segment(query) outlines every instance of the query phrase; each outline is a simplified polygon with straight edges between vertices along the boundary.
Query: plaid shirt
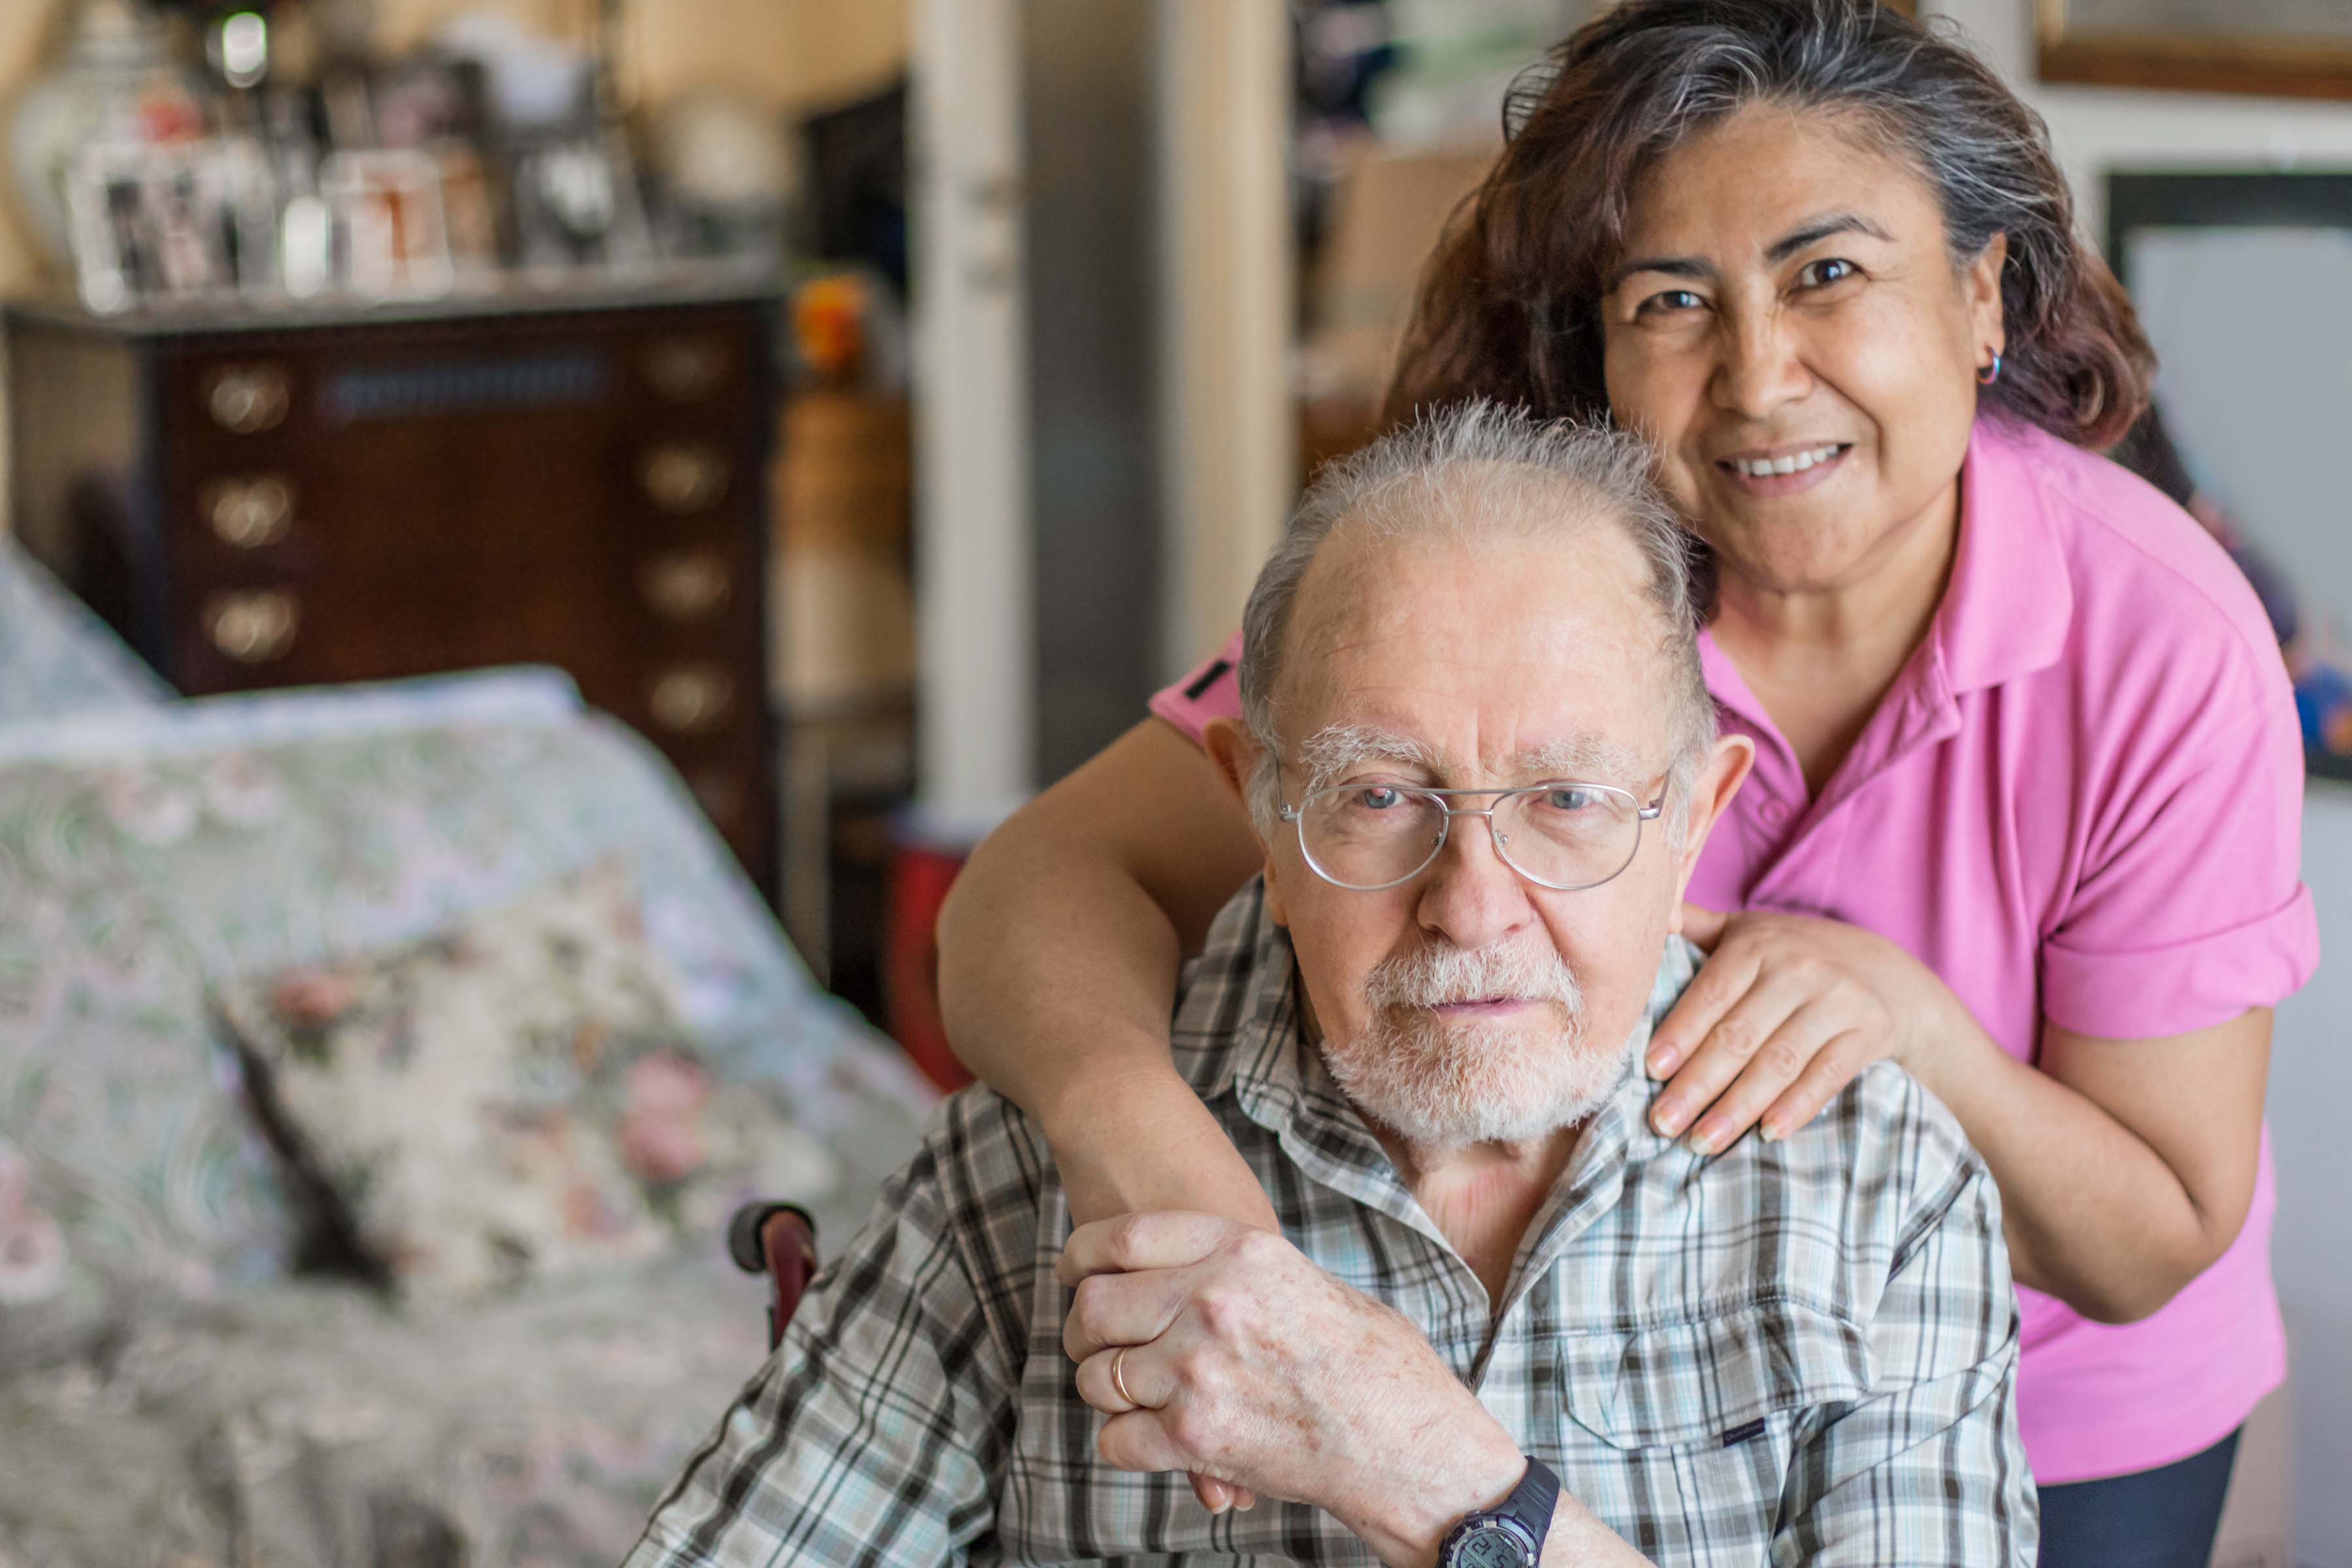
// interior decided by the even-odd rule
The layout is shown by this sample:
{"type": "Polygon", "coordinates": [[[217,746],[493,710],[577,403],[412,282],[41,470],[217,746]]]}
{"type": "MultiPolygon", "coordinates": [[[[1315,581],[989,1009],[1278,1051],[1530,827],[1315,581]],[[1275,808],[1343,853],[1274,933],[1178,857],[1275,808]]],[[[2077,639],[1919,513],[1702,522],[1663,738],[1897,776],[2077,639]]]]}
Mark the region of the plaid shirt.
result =
{"type": "MultiPolygon", "coordinates": [[[[1229,906],[1184,979],[1173,1030],[1177,1059],[1268,1190],[1286,1237],[1325,1270],[1405,1315],[1524,1448],[1558,1470],[1568,1491],[1659,1564],[2032,1565],[2037,1516],[2014,1416],[2015,1310],[1994,1185],[1951,1116],[1894,1067],[1871,1068],[1810,1126],[1776,1145],[1750,1137],[1707,1162],[1647,1130],[1648,1081],[1636,1071],[1591,1122],[1521,1248],[1499,1306],[1423,1212],[1300,1030],[1289,946],[1253,886],[1229,906]]],[[[653,1518],[627,1568],[800,1563],[1374,1561],[1365,1546],[1318,1509],[1265,1499],[1255,1510],[1211,1516],[1178,1474],[1123,1475],[1094,1458],[1099,1418],[1079,1397],[1059,1338],[1071,1299],[1053,1268],[1072,1226],[1048,1150],[1034,1121],[982,1087],[945,1101],[914,1161],[889,1184],[869,1225],[814,1282],[784,1341],[653,1518]]],[[[1649,1013],[1660,1017],[1696,968],[1692,949],[1671,941],[1649,1013]]]]}

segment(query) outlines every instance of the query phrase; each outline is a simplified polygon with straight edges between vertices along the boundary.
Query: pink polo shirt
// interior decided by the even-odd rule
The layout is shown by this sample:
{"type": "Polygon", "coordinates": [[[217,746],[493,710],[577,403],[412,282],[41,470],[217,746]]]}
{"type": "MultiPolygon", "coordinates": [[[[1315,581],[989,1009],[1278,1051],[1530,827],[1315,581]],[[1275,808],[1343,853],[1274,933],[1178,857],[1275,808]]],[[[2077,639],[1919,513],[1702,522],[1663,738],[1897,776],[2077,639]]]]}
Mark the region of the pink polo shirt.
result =
{"type": "MultiPolygon", "coordinates": [[[[1706,673],[1726,727],[1757,742],[1756,769],[1706,846],[1690,896],[1712,908],[1794,910],[1847,921],[1898,942],[1938,973],[2007,1052],[2032,1061],[2042,1017],[2083,1034],[2130,1040],[2189,1032],[2280,1001],[2306,980],[2317,962],[2316,921],[2298,872],[2303,758],[2287,677],[2256,597],[2224,553],[2187,514],[2120,467],[2037,431],[1986,417],[1975,429],[1963,475],[1963,517],[1951,581],[1929,633],[1819,797],[1809,795],[1795,754],[1710,636],[1700,638],[1706,673]]],[[[2136,1325],[2101,1326],[2045,1294],[2021,1288],[2021,1422],[2035,1476],[2045,1486],[2144,1470],[2196,1454],[2232,1431],[2284,1374],[2284,1339],[2268,1262],[2274,1181],[2265,1130],[2253,1206],[2234,1246],[2160,1311],[2136,1325]]],[[[1152,702],[1152,710],[1195,738],[1209,718],[1236,713],[1238,642],[1152,702]]]]}

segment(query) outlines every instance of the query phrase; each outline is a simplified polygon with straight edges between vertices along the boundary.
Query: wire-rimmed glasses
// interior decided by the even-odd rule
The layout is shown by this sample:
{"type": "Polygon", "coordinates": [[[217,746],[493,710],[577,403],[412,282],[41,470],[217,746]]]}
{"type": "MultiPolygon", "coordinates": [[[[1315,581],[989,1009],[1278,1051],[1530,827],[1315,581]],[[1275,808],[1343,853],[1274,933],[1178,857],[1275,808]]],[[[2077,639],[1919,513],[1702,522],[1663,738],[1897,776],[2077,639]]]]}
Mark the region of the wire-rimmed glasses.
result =
{"type": "Polygon", "coordinates": [[[1552,890],[1579,891],[1606,883],[1625,870],[1638,851],[1642,824],[1662,816],[1664,795],[1644,807],[1631,792],[1614,786],[1574,781],[1549,781],[1509,788],[1442,789],[1383,783],[1353,783],[1316,789],[1297,805],[1282,803],[1279,818],[1296,826],[1306,862],[1322,879],[1351,890],[1381,890],[1412,879],[1438,858],[1455,816],[1484,816],[1497,856],[1525,879],[1552,890]],[[1452,799],[1494,796],[1486,807],[1454,807],[1452,799]]]}

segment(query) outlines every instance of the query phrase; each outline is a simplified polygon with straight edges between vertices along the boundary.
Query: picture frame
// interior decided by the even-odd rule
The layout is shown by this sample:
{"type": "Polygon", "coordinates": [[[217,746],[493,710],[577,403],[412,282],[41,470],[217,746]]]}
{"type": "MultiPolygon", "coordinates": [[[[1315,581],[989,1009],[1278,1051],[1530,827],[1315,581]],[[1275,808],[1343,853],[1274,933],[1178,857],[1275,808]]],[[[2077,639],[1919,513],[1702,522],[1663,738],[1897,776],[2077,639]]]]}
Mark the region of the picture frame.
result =
{"type": "Polygon", "coordinates": [[[68,172],[66,195],[78,291],[93,313],[109,314],[137,309],[200,306],[233,301],[242,291],[265,292],[276,283],[273,214],[268,203],[268,171],[249,146],[227,141],[203,140],[170,144],[96,143],[79,153],[68,172]]]}
{"type": "Polygon", "coordinates": [[[2210,529],[2210,510],[2221,516],[2221,541],[2255,551],[2247,574],[2279,634],[2295,694],[2309,775],[2352,781],[2352,537],[2342,529],[2332,445],[2352,415],[2352,392],[2339,368],[2352,353],[2352,171],[2113,170],[2106,178],[2106,253],[2162,360],[2156,391],[2164,423],[2200,493],[2190,504],[2210,529]],[[2245,279],[2258,267],[2264,286],[2305,305],[2294,311],[2248,310],[2245,279]]]}
{"type": "Polygon", "coordinates": [[[2328,99],[2352,99],[2352,7],[2336,0],[2233,0],[2223,5],[2206,0],[2036,0],[2038,73],[2045,80],[2085,84],[2328,99]]]}
{"type": "Polygon", "coordinates": [[[319,190],[331,216],[334,271],[344,289],[364,298],[390,300],[436,298],[449,292],[455,281],[439,168],[428,155],[411,150],[374,150],[333,153],[322,164],[319,190]]]}

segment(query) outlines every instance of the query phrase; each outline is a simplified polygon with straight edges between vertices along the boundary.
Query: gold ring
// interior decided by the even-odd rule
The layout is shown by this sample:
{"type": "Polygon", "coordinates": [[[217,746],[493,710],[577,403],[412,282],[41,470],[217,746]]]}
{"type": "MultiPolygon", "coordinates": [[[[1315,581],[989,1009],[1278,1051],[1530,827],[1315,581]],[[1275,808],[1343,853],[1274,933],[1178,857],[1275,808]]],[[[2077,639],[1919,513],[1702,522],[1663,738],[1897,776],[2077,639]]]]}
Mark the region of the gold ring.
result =
{"type": "Polygon", "coordinates": [[[1131,1347],[1122,1345],[1115,1352],[1110,1369],[1114,1388],[1123,1402],[1132,1408],[1140,1409],[1142,1405],[1132,1396],[1125,1387],[1123,1378],[1123,1359],[1131,1347]]]}

